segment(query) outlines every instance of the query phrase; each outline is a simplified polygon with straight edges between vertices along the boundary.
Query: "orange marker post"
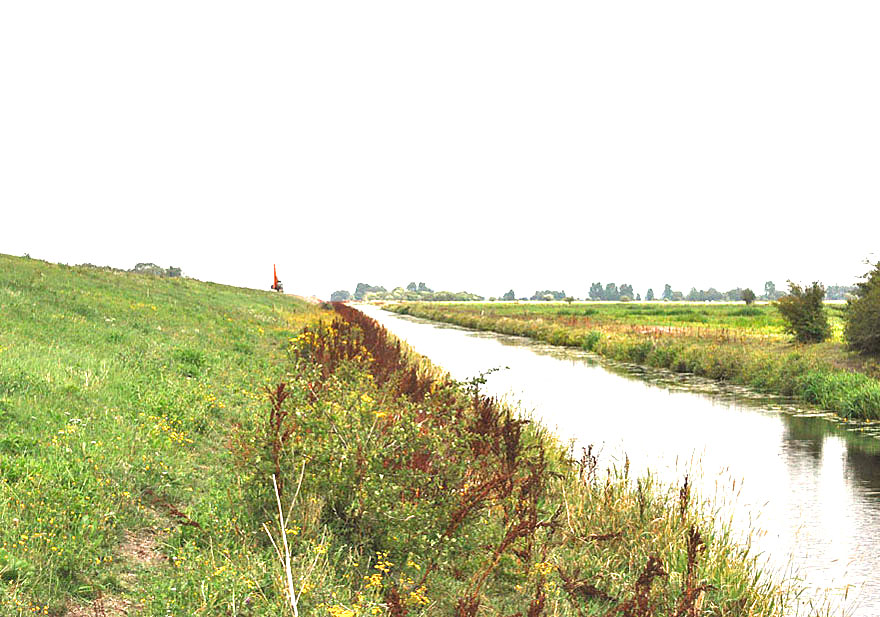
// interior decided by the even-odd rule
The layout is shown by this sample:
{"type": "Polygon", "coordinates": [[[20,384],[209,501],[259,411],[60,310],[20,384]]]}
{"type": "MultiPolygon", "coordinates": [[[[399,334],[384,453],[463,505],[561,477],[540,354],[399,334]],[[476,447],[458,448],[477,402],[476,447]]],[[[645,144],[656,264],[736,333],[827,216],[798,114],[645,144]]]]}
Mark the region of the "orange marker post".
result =
{"type": "Polygon", "coordinates": [[[273,277],[274,281],[272,287],[270,288],[278,292],[282,292],[283,288],[280,280],[278,279],[277,274],[276,266],[277,265],[273,264],[273,277]]]}

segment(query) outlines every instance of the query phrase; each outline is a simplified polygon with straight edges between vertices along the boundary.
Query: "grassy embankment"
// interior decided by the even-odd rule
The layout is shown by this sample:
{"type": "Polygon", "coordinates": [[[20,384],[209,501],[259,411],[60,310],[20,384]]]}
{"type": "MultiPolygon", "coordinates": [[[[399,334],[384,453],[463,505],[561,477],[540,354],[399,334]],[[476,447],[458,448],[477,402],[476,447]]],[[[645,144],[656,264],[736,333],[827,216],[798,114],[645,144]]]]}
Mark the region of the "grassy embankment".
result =
{"type": "Polygon", "coordinates": [[[239,513],[238,475],[227,445],[231,424],[264,412],[264,384],[283,376],[287,339],[313,318],[313,309],[289,297],[181,279],[165,279],[86,268],[74,268],[0,255],[0,616],[32,612],[43,614],[96,614],[91,607],[100,593],[108,611],[129,602],[147,615],[192,615],[197,608],[215,615],[234,593],[239,600],[267,581],[268,557],[251,549],[256,539],[240,535],[253,524],[239,513]]]}
{"type": "Polygon", "coordinates": [[[374,323],[353,312],[346,315],[354,324],[285,296],[202,283],[60,266],[0,255],[0,615],[292,615],[287,584],[293,582],[299,614],[350,617],[358,615],[473,615],[690,614],[698,604],[705,615],[780,615],[787,593],[759,575],[759,565],[705,518],[700,504],[687,493],[599,469],[588,454],[577,464],[539,426],[520,422],[470,387],[454,384],[394,345],[374,323]],[[272,474],[279,479],[286,521],[279,526],[272,474]],[[289,580],[266,530],[290,562],[289,580]]]}
{"type": "Polygon", "coordinates": [[[880,418],[880,365],[877,358],[865,358],[847,351],[841,337],[844,305],[827,305],[834,335],[830,341],[815,345],[796,345],[784,331],[784,323],[773,306],[638,303],[536,304],[468,304],[439,305],[407,304],[389,306],[394,311],[472,328],[529,337],[553,344],[579,347],[616,360],[686,372],[748,386],[764,392],[796,397],[853,420],[872,420],[880,418]]]}

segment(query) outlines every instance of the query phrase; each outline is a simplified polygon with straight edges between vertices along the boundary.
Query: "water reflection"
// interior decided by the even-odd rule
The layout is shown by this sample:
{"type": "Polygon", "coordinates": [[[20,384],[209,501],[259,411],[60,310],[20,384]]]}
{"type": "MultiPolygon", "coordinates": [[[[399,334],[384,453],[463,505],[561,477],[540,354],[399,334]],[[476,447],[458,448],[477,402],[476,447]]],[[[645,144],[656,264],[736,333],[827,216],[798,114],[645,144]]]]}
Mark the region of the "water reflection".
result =
{"type": "Polygon", "coordinates": [[[607,361],[580,350],[545,345],[522,338],[473,331],[384,312],[372,306],[363,309],[457,379],[467,379],[493,368],[508,367],[487,376],[486,393],[508,399],[577,446],[596,445],[606,464],[622,465],[627,456],[634,474],[650,472],[663,481],[678,484],[687,472],[704,495],[716,500],[717,516],[742,530],[758,528],[751,545],[780,570],[795,568],[814,594],[828,590],[838,601],[846,596],[851,615],[872,616],[880,614],[880,445],[875,426],[834,421],[826,414],[798,407],[792,400],[761,395],[742,388],[692,376],[607,361]]]}

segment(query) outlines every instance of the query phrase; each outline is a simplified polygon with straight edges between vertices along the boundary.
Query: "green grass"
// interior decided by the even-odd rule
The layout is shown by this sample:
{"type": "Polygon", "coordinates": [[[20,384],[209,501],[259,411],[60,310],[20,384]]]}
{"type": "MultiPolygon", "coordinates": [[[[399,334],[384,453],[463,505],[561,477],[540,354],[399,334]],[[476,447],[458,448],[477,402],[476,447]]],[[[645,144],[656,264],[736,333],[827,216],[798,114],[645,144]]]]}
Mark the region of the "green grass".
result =
{"type": "Polygon", "coordinates": [[[366,348],[359,330],[291,297],[182,279],[162,279],[90,268],[72,268],[0,254],[0,615],[97,615],[123,609],[132,615],[291,615],[282,568],[266,531],[288,541],[301,615],[357,616],[471,614],[477,600],[480,615],[623,613],[622,602],[638,597],[636,583],[652,556],[664,567],[647,597],[661,615],[680,605],[687,588],[696,593],[706,584],[703,615],[781,614],[793,590],[764,577],[757,559],[731,542],[726,529],[714,527],[696,496],[680,507],[678,489],[628,477],[625,470],[606,472],[585,457],[583,466],[570,463],[566,450],[539,425],[506,422],[503,410],[481,406],[472,387],[446,382],[420,358],[394,365],[395,346],[366,348]],[[277,468],[288,518],[280,528],[271,479],[277,468]],[[608,597],[583,595],[586,583],[594,584],[608,597]],[[705,547],[687,540],[699,528],[705,547]]]}
{"type": "MultiPolygon", "coordinates": [[[[98,594],[122,594],[143,606],[147,615],[174,605],[197,589],[175,560],[186,559],[193,526],[182,526],[170,506],[211,531],[217,567],[245,549],[234,531],[240,517],[228,491],[237,480],[226,446],[230,424],[264,406],[261,383],[282,373],[286,342],[312,311],[304,303],[278,295],[181,279],[164,279],[85,268],[74,268],[0,255],[0,538],[0,616],[31,610],[61,616],[69,605],[90,604],[98,594]],[[146,534],[164,557],[155,578],[127,576],[141,565],[121,555],[127,534],[146,534]]],[[[206,576],[204,590],[209,607],[215,595],[246,587],[245,575],[235,580],[206,576]]]]}
{"type": "Polygon", "coordinates": [[[783,333],[782,320],[772,306],[717,305],[653,303],[647,304],[624,303],[556,304],[447,304],[440,306],[410,303],[390,306],[391,310],[478,329],[529,337],[553,344],[579,347],[616,360],[695,374],[749,386],[768,393],[794,396],[850,419],[863,420],[880,419],[880,366],[875,359],[848,352],[839,338],[843,322],[843,306],[830,304],[827,308],[836,339],[821,344],[797,346],[783,333]]]}
{"type": "Polygon", "coordinates": [[[567,304],[555,303],[479,303],[445,304],[443,308],[454,306],[456,312],[487,315],[517,319],[534,319],[539,318],[557,320],[585,319],[596,326],[623,325],[643,325],[680,327],[733,328],[759,334],[778,335],[783,334],[783,322],[774,308],[767,304],[747,306],[743,304],[716,304],[694,303],[685,304],[657,302],[649,303],[613,303],[592,302],[567,304]]]}

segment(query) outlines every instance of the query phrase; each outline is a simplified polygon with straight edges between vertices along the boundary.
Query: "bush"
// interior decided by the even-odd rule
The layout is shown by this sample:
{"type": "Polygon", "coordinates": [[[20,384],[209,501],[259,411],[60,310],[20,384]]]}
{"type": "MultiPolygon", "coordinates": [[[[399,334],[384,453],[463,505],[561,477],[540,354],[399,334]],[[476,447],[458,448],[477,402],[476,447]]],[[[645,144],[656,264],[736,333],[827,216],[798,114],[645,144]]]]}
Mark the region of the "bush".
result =
{"type": "Polygon", "coordinates": [[[880,262],[878,262],[872,271],[866,274],[864,283],[859,283],[855,292],[858,298],[848,301],[844,336],[850,348],[854,350],[866,353],[880,353],[880,262]]]}
{"type": "Polygon", "coordinates": [[[750,305],[755,301],[756,297],[755,293],[749,288],[745,288],[742,292],[741,296],[743,301],[748,305],[750,305]]]}
{"type": "Polygon", "coordinates": [[[830,337],[831,331],[824,308],[823,301],[825,294],[824,286],[817,282],[808,287],[802,288],[789,280],[789,294],[779,299],[775,304],[785,322],[785,330],[794,335],[797,341],[805,343],[820,342],[830,337]]]}

